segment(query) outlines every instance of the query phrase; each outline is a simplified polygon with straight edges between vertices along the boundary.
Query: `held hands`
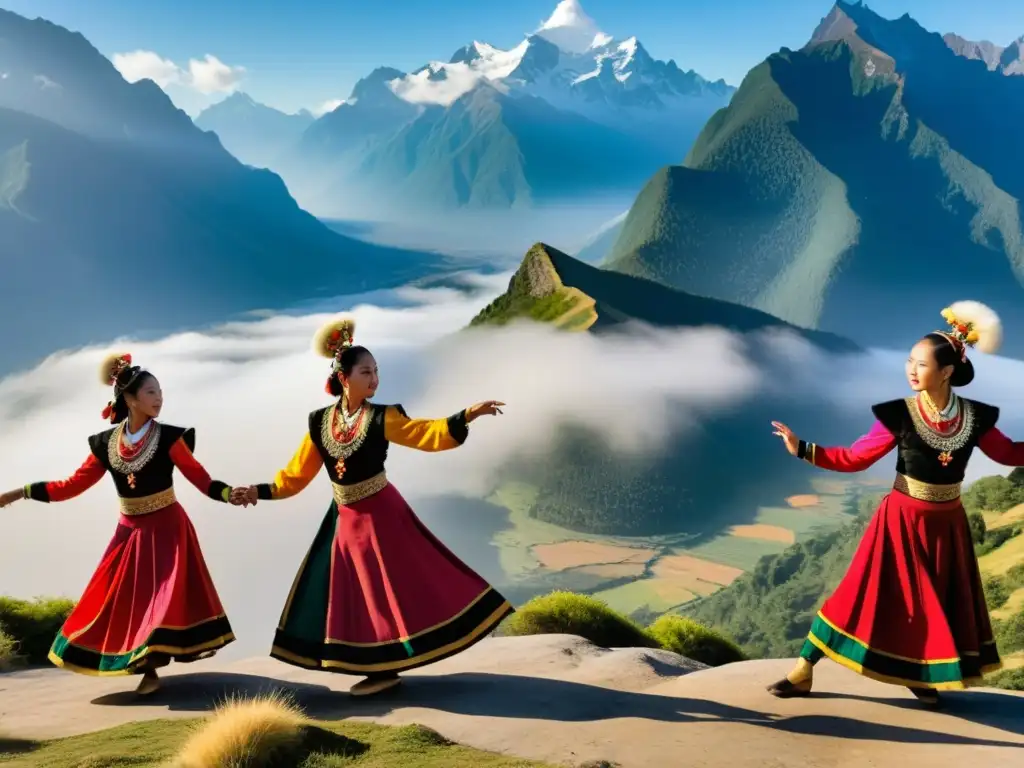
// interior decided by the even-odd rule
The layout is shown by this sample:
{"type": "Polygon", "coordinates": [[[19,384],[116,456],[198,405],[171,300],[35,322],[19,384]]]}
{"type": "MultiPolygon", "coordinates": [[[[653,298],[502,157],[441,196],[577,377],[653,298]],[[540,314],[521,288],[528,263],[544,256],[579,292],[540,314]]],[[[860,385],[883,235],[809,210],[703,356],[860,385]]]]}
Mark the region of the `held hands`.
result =
{"type": "Polygon", "coordinates": [[[257,490],[256,486],[250,486],[246,487],[236,487],[232,489],[229,498],[229,503],[233,505],[246,507],[251,504],[256,506],[258,499],[257,490]]]}
{"type": "Polygon", "coordinates": [[[788,452],[793,456],[797,456],[799,447],[799,438],[784,424],[780,422],[774,421],[770,423],[777,429],[773,434],[780,437],[788,452]]]}
{"type": "Polygon", "coordinates": [[[14,502],[24,498],[24,493],[23,489],[16,489],[18,490],[13,490],[0,495],[0,509],[8,506],[14,502]]]}
{"type": "Polygon", "coordinates": [[[481,416],[486,415],[495,415],[502,414],[501,407],[505,405],[504,402],[489,400],[474,405],[466,410],[466,420],[468,424],[481,416]]]}

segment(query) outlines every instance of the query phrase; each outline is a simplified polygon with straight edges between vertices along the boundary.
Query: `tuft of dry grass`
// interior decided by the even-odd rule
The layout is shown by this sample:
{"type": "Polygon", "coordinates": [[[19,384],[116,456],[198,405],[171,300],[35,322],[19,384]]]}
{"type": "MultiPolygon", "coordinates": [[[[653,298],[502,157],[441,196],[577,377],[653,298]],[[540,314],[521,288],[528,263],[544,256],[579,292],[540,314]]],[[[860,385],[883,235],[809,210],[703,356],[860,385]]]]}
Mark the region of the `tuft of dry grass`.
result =
{"type": "Polygon", "coordinates": [[[249,699],[239,698],[230,699],[218,707],[210,718],[204,721],[189,738],[169,764],[167,768],[262,768],[277,764],[287,755],[299,749],[304,741],[310,721],[291,699],[279,692],[249,699]]]}

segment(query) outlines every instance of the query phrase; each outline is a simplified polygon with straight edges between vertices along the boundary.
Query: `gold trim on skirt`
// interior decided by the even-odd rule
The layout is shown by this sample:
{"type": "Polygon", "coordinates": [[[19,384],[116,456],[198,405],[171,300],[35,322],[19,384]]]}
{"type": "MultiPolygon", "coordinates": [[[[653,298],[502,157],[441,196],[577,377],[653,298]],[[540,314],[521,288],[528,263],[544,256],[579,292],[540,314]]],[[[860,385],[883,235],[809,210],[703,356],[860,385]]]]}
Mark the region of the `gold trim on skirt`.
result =
{"type": "Polygon", "coordinates": [[[148,514],[159,510],[177,502],[173,487],[168,489],[148,496],[132,498],[120,497],[121,512],[126,516],[135,516],[148,514]]]}
{"type": "Polygon", "coordinates": [[[385,488],[388,484],[387,473],[383,471],[366,480],[348,485],[332,483],[333,492],[335,501],[339,506],[347,506],[376,494],[385,488]]]}
{"type": "Polygon", "coordinates": [[[913,498],[924,501],[937,502],[953,501],[961,496],[961,483],[947,484],[933,484],[919,481],[902,474],[897,474],[893,488],[913,498]]]}

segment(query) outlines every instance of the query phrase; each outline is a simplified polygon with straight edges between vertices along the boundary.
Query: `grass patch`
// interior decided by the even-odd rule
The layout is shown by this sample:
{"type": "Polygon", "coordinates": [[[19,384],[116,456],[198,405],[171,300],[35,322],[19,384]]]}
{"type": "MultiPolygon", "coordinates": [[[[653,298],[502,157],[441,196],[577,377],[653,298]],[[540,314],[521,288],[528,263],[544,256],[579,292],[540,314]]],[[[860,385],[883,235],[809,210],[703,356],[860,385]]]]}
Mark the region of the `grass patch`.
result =
{"type": "Polygon", "coordinates": [[[614,610],[627,614],[643,606],[659,614],[694,600],[697,595],[685,586],[673,580],[653,577],[633,580],[619,586],[596,593],[594,597],[606,603],[614,610]]]}
{"type": "Polygon", "coordinates": [[[604,602],[593,597],[561,591],[531,599],[500,625],[499,634],[506,636],[549,634],[568,634],[580,636],[599,646],[606,648],[637,647],[665,649],[712,666],[742,660],[746,658],[733,641],[721,633],[686,617],[675,615],[662,616],[647,628],[612,609],[604,602]]]}
{"type": "Polygon", "coordinates": [[[232,703],[209,718],[158,720],[133,723],[94,733],[42,743],[0,739],[0,765],[25,768],[238,768],[270,768],[277,765],[292,768],[389,768],[400,764],[404,768],[545,768],[545,764],[498,755],[454,744],[433,730],[417,725],[394,727],[345,721],[327,723],[307,720],[298,710],[280,701],[259,700],[232,703]]]}
{"type": "Polygon", "coordinates": [[[745,660],[746,656],[732,640],[716,630],[692,619],[677,615],[660,616],[647,630],[665,649],[712,666],[745,660]]]}
{"type": "Polygon", "coordinates": [[[735,567],[745,571],[751,571],[762,557],[776,555],[786,550],[788,545],[783,543],[726,535],[718,535],[699,545],[681,551],[699,558],[735,567]]]}
{"type": "Polygon", "coordinates": [[[659,643],[637,623],[610,608],[606,603],[595,598],[570,592],[557,591],[529,600],[501,624],[499,634],[506,636],[517,636],[547,634],[568,634],[580,636],[601,647],[659,647],[659,643]]]}

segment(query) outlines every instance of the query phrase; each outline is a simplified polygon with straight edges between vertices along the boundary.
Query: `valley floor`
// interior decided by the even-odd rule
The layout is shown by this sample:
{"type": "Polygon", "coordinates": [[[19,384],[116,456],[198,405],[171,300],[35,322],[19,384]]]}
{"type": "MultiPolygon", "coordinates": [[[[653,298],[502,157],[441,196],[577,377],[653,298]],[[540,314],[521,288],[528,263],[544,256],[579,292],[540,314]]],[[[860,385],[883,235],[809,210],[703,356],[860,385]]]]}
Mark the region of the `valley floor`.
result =
{"type": "Polygon", "coordinates": [[[844,479],[814,478],[812,492],[780,499],[780,506],[759,508],[750,523],[729,526],[717,535],[694,544],[693,537],[684,533],[673,536],[645,537],[619,537],[582,534],[529,517],[536,490],[527,485],[509,484],[502,487],[487,501],[509,510],[509,527],[494,538],[505,576],[513,584],[527,584],[529,592],[538,594],[560,588],[589,593],[626,615],[643,610],[657,615],[724,588],[744,572],[752,569],[760,557],[779,553],[792,544],[837,529],[852,518],[843,505],[852,489],[883,490],[884,483],[865,478],[844,479]]]}

